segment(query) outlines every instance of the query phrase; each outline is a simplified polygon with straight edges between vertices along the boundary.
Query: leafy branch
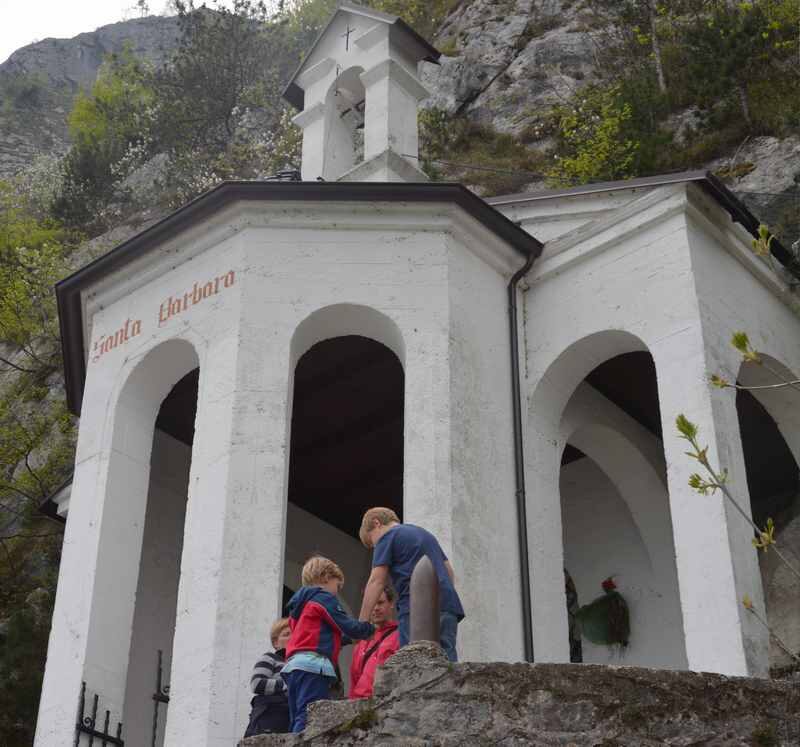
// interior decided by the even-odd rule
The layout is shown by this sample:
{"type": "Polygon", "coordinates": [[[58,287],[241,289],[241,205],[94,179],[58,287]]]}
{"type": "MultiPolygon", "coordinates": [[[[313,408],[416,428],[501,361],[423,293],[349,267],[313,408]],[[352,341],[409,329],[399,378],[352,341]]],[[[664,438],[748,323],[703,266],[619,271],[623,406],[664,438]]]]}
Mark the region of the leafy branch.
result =
{"type": "Polygon", "coordinates": [[[680,436],[690,444],[692,450],[685,453],[699,463],[707,473],[707,477],[695,472],[689,477],[688,485],[702,495],[714,494],[719,489],[737,511],[754,530],[757,535],[752,541],[754,547],[766,551],[771,547],[795,577],[800,581],[800,572],[778,548],[774,535],[774,522],[769,518],[766,526],[763,530],[753,520],[750,515],[740,504],[727,486],[728,472],[724,469],[719,471],[712,466],[708,458],[708,446],[700,447],[698,440],[699,428],[681,413],[676,420],[676,426],[680,436]]]}

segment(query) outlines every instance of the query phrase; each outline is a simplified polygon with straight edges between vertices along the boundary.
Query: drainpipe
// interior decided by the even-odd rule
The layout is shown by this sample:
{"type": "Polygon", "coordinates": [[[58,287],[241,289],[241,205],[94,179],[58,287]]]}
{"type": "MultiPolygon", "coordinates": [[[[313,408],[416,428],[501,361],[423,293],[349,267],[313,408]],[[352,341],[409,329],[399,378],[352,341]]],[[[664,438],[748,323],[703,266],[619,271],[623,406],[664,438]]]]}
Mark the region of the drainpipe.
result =
{"type": "Polygon", "coordinates": [[[517,289],[519,281],[526,275],[539,253],[531,252],[525,263],[512,277],[508,285],[508,294],[511,352],[512,397],[514,444],[516,497],[521,578],[523,629],[525,661],[534,662],[532,619],[532,604],[530,584],[527,520],[522,429],[522,396],[521,391],[518,328],[517,289]]]}

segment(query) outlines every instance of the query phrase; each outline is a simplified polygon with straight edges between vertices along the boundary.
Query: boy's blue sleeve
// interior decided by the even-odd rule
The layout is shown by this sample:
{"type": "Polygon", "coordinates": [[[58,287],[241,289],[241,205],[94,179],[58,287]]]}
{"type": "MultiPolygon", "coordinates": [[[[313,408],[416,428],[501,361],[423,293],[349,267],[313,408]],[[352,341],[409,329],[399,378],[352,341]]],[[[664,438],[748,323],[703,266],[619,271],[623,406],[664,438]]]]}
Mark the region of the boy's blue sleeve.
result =
{"type": "Polygon", "coordinates": [[[373,552],[372,567],[383,566],[391,567],[392,563],[392,539],[394,538],[384,536],[378,543],[373,552]]]}
{"type": "Polygon", "coordinates": [[[358,640],[370,638],[374,632],[374,626],[368,622],[361,622],[348,616],[335,597],[331,596],[331,600],[326,600],[325,608],[332,620],[342,632],[345,637],[358,640]]]}

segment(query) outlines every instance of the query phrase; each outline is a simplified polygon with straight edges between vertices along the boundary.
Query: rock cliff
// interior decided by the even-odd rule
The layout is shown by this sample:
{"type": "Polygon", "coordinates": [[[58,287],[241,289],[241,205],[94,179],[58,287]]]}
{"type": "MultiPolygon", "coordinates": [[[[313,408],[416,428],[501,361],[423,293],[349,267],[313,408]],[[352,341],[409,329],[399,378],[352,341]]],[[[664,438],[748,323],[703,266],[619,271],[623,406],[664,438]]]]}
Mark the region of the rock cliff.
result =
{"type": "Polygon", "coordinates": [[[70,39],[49,38],[18,49],[0,67],[0,177],[11,175],[27,164],[39,153],[62,153],[67,147],[67,117],[78,90],[90,88],[105,57],[128,48],[137,56],[156,65],[161,64],[175,47],[178,36],[178,27],[176,18],[153,16],[108,25],[70,39]]]}

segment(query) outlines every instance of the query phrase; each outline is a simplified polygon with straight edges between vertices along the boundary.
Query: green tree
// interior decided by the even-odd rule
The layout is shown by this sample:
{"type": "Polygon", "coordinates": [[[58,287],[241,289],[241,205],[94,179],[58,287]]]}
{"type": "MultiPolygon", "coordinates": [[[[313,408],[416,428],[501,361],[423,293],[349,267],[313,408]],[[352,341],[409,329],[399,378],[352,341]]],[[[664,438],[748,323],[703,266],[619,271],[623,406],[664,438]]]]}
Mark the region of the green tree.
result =
{"type": "Polygon", "coordinates": [[[39,219],[30,209],[26,196],[7,183],[0,183],[0,345],[4,351],[0,363],[0,572],[0,744],[31,744],[37,712],[62,531],[38,513],[39,504],[58,487],[69,473],[74,457],[74,427],[64,402],[57,320],[52,285],[64,275],[75,237],[50,220],[39,219]]]}
{"type": "Polygon", "coordinates": [[[607,24],[612,41],[612,45],[601,48],[600,52],[607,65],[628,70],[631,59],[637,63],[645,62],[653,65],[660,93],[667,94],[667,85],[662,52],[663,21],[668,17],[669,7],[667,3],[654,0],[587,0],[586,6],[594,12],[601,22],[607,24]]]}
{"type": "MultiPolygon", "coordinates": [[[[697,0],[692,4],[692,12],[685,15],[682,27],[690,85],[698,99],[705,103],[734,94],[747,127],[752,128],[757,118],[750,101],[752,84],[770,77],[783,78],[787,72],[797,81],[796,60],[791,74],[792,60],[796,55],[800,6],[794,2],[793,7],[783,0],[768,0],[732,3],[725,0],[697,0]]],[[[775,96],[786,96],[789,92],[775,88],[775,96]]]]}
{"type": "Polygon", "coordinates": [[[155,94],[150,83],[153,72],[128,50],[106,60],[90,93],[79,92],[68,121],[72,145],[65,159],[62,190],[54,205],[54,213],[59,219],[73,226],[94,222],[101,207],[120,195],[115,193],[115,185],[152,154],[152,137],[157,109],[155,94]]]}
{"type": "Polygon", "coordinates": [[[283,51],[274,47],[266,26],[267,10],[263,2],[248,0],[234,0],[229,7],[220,0],[212,11],[204,6],[196,7],[193,0],[177,0],[181,37],[178,49],[168,64],[155,74],[154,83],[160,105],[158,128],[160,144],[168,150],[177,151],[200,148],[218,151],[225,147],[233,136],[240,118],[246,109],[261,107],[271,102],[276,104],[278,83],[274,57],[283,51]]]}
{"type": "Polygon", "coordinates": [[[635,159],[640,143],[628,136],[627,126],[632,116],[632,107],[621,98],[618,85],[607,88],[587,88],[580,92],[571,104],[556,107],[553,114],[557,121],[558,148],[555,165],[548,174],[551,184],[568,186],[593,181],[625,178],[634,175],[635,159]]]}

